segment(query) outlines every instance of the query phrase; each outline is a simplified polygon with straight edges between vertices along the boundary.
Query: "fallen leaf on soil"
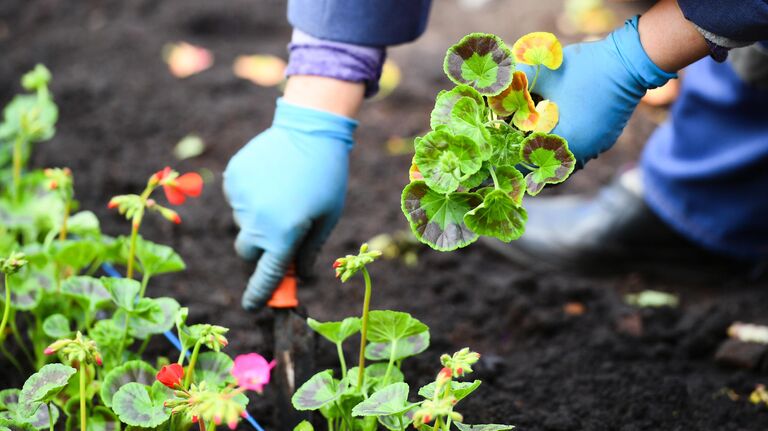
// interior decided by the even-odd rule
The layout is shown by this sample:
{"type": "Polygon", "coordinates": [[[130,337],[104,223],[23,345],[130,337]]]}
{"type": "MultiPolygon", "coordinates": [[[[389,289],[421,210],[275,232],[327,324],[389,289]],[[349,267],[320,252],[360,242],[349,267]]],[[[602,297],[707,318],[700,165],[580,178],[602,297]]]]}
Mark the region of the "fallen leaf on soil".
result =
{"type": "Polygon", "coordinates": [[[249,80],[254,83],[261,86],[270,87],[276,86],[282,83],[285,77],[286,62],[282,59],[278,57],[270,55],[249,55],[247,56],[238,56],[235,61],[233,67],[234,74],[240,78],[249,80]]]}
{"type": "Polygon", "coordinates": [[[401,155],[412,154],[415,152],[414,143],[414,137],[408,137],[408,138],[397,136],[393,136],[387,140],[386,145],[387,150],[390,155],[401,155]]]}
{"type": "Polygon", "coordinates": [[[205,144],[202,138],[195,134],[189,134],[180,140],[176,145],[173,151],[175,157],[180,160],[183,160],[199,156],[205,151],[205,144]]]}
{"type": "Polygon", "coordinates": [[[392,60],[386,60],[383,66],[381,76],[379,80],[379,91],[373,99],[374,100],[379,100],[385,98],[395,90],[400,84],[402,75],[399,66],[392,60]]]}
{"type": "Polygon", "coordinates": [[[679,299],[676,295],[665,292],[650,290],[646,290],[635,294],[629,294],[625,295],[625,302],[630,305],[643,308],[662,307],[671,307],[676,308],[679,304],[679,299]]]}
{"type": "Polygon", "coordinates": [[[759,369],[762,358],[768,351],[768,346],[756,343],[747,343],[734,339],[728,339],[721,344],[716,353],[715,358],[716,362],[726,365],[747,369],[759,369]]]}
{"type": "Polygon", "coordinates": [[[168,44],[163,48],[163,57],[169,67],[170,72],[177,78],[185,78],[203,71],[211,67],[213,63],[213,54],[207,49],[184,42],[178,42],[180,43],[168,44]]]}
{"type": "Polygon", "coordinates": [[[585,306],[579,302],[570,302],[563,305],[563,310],[567,315],[574,316],[579,316],[584,314],[586,310],[585,306]]]}
{"type": "Polygon", "coordinates": [[[768,326],[747,323],[735,322],[728,328],[727,332],[730,337],[744,342],[748,342],[764,344],[768,344],[768,326]]]}

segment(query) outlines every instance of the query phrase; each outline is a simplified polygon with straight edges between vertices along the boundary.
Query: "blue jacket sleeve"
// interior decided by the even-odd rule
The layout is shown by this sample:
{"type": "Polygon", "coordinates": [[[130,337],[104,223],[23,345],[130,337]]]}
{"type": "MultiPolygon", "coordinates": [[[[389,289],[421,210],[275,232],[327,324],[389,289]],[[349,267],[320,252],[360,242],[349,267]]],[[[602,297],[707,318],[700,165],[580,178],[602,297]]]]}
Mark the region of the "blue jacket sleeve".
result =
{"type": "Polygon", "coordinates": [[[764,0],[677,0],[685,18],[707,31],[726,38],[739,41],[751,42],[764,40],[768,40],[768,1],[764,0]]]}
{"type": "Polygon", "coordinates": [[[358,45],[382,47],[408,42],[420,37],[426,26],[431,0],[288,0],[288,20],[296,28],[317,38],[358,45]]]}

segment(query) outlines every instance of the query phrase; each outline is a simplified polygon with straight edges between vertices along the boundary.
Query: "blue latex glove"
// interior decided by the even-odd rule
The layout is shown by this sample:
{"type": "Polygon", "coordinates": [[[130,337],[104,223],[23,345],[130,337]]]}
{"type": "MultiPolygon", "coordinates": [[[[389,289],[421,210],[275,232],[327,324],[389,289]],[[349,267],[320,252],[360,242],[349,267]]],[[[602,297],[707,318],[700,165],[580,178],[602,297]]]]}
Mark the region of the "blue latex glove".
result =
{"type": "Polygon", "coordinates": [[[235,220],[241,228],[235,243],[236,252],[245,260],[257,262],[255,272],[250,278],[242,300],[243,307],[249,310],[258,309],[268,300],[290,266],[295,261],[298,275],[307,275],[321,247],[339,219],[343,207],[348,175],[348,155],[354,144],[352,135],[358,123],[351,119],[325,112],[293,105],[279,99],[272,126],[252,140],[231,159],[224,173],[224,191],[233,209],[235,220]]]}
{"type": "MultiPolygon", "coordinates": [[[[556,72],[542,67],[533,92],[555,102],[559,108],[559,122],[553,132],[566,139],[580,166],[612,146],[622,131],[641,98],[647,90],[664,84],[677,74],[665,72],[653,63],[642,47],[638,31],[638,17],[633,17],[603,40],[576,44],[565,47],[563,53],[564,57],[562,66],[556,72]]],[[[526,73],[530,81],[534,75],[534,68],[524,65],[518,65],[518,69],[526,73]]]]}

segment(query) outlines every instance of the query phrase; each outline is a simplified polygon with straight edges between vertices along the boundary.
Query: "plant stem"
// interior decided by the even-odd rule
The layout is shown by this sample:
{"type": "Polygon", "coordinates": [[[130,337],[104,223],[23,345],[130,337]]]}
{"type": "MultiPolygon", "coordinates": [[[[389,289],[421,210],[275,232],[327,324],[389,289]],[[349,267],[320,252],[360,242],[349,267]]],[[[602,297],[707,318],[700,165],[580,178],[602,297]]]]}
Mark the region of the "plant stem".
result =
{"type": "Polygon", "coordinates": [[[337,351],[340,363],[342,374],[342,378],[346,377],[347,373],[346,363],[343,350],[342,347],[342,343],[338,342],[340,343],[336,343],[337,351]]]}
{"type": "Polygon", "coordinates": [[[87,424],[86,403],[86,386],[85,363],[81,361],[80,366],[80,379],[79,383],[80,409],[80,417],[81,431],[86,431],[87,424]]]}
{"type": "Polygon", "coordinates": [[[13,355],[12,356],[5,347],[3,343],[0,343],[0,351],[3,355],[19,372],[23,374],[24,372],[23,368],[13,355]]]}
{"type": "Polygon", "coordinates": [[[371,296],[371,280],[367,268],[363,267],[362,270],[365,282],[365,292],[362,315],[361,336],[359,358],[357,389],[359,392],[362,388],[364,379],[365,357],[365,350],[367,337],[369,309],[371,296]]]}
{"type": "Polygon", "coordinates": [[[17,136],[14,141],[13,150],[13,186],[14,194],[17,198],[20,194],[20,186],[21,178],[22,160],[23,140],[21,136],[17,136]]]}
{"type": "Polygon", "coordinates": [[[327,426],[329,431],[334,431],[335,427],[334,429],[333,423],[331,419],[331,418],[326,417],[327,426]]]}
{"type": "Polygon", "coordinates": [[[194,370],[199,353],[200,349],[202,345],[202,340],[198,340],[195,345],[192,353],[186,373],[184,384],[184,388],[188,389],[191,383],[193,374],[194,374],[194,370]]]}
{"type": "Polygon", "coordinates": [[[9,322],[14,338],[29,362],[31,366],[35,367],[35,362],[22,337],[18,329],[16,322],[16,317],[14,312],[11,317],[9,322]]]}
{"type": "Polygon", "coordinates": [[[498,180],[496,176],[495,169],[492,167],[490,167],[489,171],[492,178],[494,184],[494,188],[498,190],[499,189],[498,180]]]}
{"type": "Polygon", "coordinates": [[[383,386],[386,386],[389,382],[389,378],[394,364],[398,340],[394,340],[391,345],[390,357],[386,371],[383,380],[383,386]]]}
{"type": "Polygon", "coordinates": [[[405,427],[403,421],[403,416],[402,414],[398,416],[398,418],[400,429],[401,431],[405,431],[405,427]]]}
{"type": "Polygon", "coordinates": [[[4,277],[5,301],[3,314],[2,319],[0,322],[0,344],[4,343],[5,337],[5,328],[6,328],[11,309],[11,294],[9,278],[10,280],[9,274],[5,274],[4,277]]]}
{"type": "Polygon", "coordinates": [[[130,240],[129,253],[128,257],[127,266],[126,277],[132,280],[134,271],[134,262],[135,258],[136,244],[140,222],[140,221],[134,218],[132,222],[132,227],[130,240]]]}
{"type": "Polygon", "coordinates": [[[54,431],[54,424],[53,417],[51,409],[51,404],[50,402],[45,404],[48,410],[49,422],[49,431],[54,431]]]}
{"type": "Polygon", "coordinates": [[[528,91],[531,93],[533,92],[535,85],[539,76],[541,65],[537,65],[536,68],[535,74],[528,91]]]}
{"type": "Polygon", "coordinates": [[[201,418],[200,417],[198,422],[199,424],[200,431],[206,431],[206,426],[205,428],[204,420],[201,418]]]}
{"type": "Polygon", "coordinates": [[[65,204],[64,212],[62,221],[62,225],[59,234],[59,240],[64,241],[67,237],[67,225],[71,209],[71,197],[67,196],[65,204]]]}
{"type": "Polygon", "coordinates": [[[145,294],[148,283],[151,276],[151,274],[147,273],[143,273],[142,278],[141,284],[141,288],[139,294],[139,299],[143,298],[145,294]]]}
{"type": "Polygon", "coordinates": [[[127,341],[129,326],[129,322],[130,316],[126,314],[125,319],[120,345],[116,356],[118,363],[122,363],[123,360],[122,357],[125,345],[127,341]]]}
{"type": "Polygon", "coordinates": [[[140,357],[143,354],[147,347],[151,339],[151,335],[148,335],[147,337],[142,343],[137,353],[140,357]]]}
{"type": "Polygon", "coordinates": [[[449,415],[446,421],[445,430],[446,431],[450,431],[451,422],[452,422],[451,418],[449,415]]]}

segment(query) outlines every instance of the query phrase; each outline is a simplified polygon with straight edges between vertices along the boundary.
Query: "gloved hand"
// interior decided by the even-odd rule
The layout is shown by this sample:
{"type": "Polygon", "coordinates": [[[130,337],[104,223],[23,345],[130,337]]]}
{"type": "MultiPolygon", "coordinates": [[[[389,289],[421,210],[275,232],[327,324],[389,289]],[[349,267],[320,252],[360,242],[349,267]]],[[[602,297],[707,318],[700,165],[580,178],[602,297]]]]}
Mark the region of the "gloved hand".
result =
{"type": "Polygon", "coordinates": [[[305,275],[310,269],[319,250],[337,222],[343,207],[348,175],[348,155],[354,144],[352,135],[357,125],[356,121],[342,116],[290,104],[279,99],[272,126],[254,138],[231,159],[224,173],[224,191],[233,209],[235,220],[241,228],[235,243],[236,252],[245,260],[257,262],[255,272],[250,278],[242,300],[243,308],[250,310],[259,308],[268,300],[292,263],[296,264],[298,275],[305,275]]]}
{"type": "MultiPolygon", "coordinates": [[[[614,144],[646,90],[660,86],[677,75],[662,70],[652,62],[641,45],[638,29],[638,16],[627,21],[623,27],[616,30],[603,40],[576,44],[565,47],[563,53],[564,57],[562,66],[554,71],[542,67],[533,92],[555,102],[559,108],[559,122],[553,132],[566,139],[580,166],[609,148],[614,144]]],[[[534,75],[535,69],[529,66],[518,64],[517,69],[525,72],[530,82],[534,75]]]]}

